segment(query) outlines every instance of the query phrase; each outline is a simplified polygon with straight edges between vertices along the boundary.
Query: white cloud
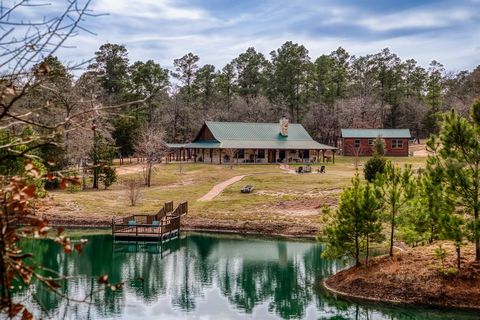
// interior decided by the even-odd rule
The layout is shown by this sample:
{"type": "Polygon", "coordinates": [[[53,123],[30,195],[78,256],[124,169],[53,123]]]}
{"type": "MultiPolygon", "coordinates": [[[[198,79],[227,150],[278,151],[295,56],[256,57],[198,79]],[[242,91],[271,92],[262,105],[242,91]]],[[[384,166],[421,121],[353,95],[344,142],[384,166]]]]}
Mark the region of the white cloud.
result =
{"type": "Polygon", "coordinates": [[[374,31],[388,31],[412,28],[425,28],[444,27],[456,23],[460,23],[474,17],[476,13],[472,11],[464,9],[440,10],[435,11],[430,9],[430,10],[415,11],[411,10],[383,16],[373,16],[359,20],[358,24],[374,31]]]}
{"type": "MultiPolygon", "coordinates": [[[[136,17],[144,19],[175,20],[198,20],[210,18],[207,12],[201,9],[192,7],[179,7],[170,1],[168,0],[137,0],[133,1],[129,0],[104,0],[100,1],[96,1],[91,9],[98,13],[107,13],[119,17],[136,17]]],[[[127,24],[125,27],[129,27],[127,24]]]]}

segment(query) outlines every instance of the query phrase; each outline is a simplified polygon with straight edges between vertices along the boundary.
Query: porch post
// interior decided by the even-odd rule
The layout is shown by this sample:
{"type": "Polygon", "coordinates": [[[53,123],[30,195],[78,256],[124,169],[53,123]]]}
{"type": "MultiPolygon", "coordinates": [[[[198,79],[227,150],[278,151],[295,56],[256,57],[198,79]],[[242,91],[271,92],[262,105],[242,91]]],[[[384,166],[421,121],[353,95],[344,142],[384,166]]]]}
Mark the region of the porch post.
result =
{"type": "Polygon", "coordinates": [[[222,162],[222,149],[219,149],[219,164],[223,163],[222,162]]]}
{"type": "Polygon", "coordinates": [[[205,150],[206,149],[202,148],[202,162],[205,162],[205,150]]]}
{"type": "Polygon", "coordinates": [[[332,150],[332,162],[334,165],[335,161],[335,150],[332,150]]]}
{"type": "Polygon", "coordinates": [[[212,164],[213,162],[213,149],[209,149],[210,151],[210,158],[212,164]]]}
{"type": "Polygon", "coordinates": [[[325,160],[325,150],[322,150],[322,164],[325,160]]]}

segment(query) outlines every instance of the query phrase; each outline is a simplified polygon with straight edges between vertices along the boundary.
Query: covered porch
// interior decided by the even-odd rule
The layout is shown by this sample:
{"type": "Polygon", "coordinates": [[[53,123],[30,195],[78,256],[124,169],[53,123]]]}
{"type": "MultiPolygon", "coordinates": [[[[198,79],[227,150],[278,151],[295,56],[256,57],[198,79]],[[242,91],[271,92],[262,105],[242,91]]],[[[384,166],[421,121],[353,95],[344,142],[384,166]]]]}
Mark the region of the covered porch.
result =
{"type": "Polygon", "coordinates": [[[260,149],[249,148],[241,149],[223,148],[216,146],[194,148],[190,148],[188,144],[184,145],[178,145],[169,145],[169,152],[166,158],[167,162],[178,161],[187,162],[194,162],[218,164],[236,163],[237,164],[261,164],[284,163],[335,163],[336,148],[326,149],[260,149]]]}

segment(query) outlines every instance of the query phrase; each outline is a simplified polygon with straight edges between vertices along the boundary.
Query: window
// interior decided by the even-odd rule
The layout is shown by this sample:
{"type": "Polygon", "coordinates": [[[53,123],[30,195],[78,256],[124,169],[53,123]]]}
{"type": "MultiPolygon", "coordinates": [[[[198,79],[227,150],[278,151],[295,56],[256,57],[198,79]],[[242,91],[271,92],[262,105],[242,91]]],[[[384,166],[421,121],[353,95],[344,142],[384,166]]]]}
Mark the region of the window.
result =
{"type": "Polygon", "coordinates": [[[403,147],[403,140],[401,139],[392,139],[392,149],[402,149],[403,147]]]}
{"type": "Polygon", "coordinates": [[[237,149],[236,155],[238,159],[243,159],[244,157],[244,149],[239,149],[238,151],[237,149]]]}
{"type": "Polygon", "coordinates": [[[264,159],[265,157],[265,149],[260,149],[258,150],[258,154],[257,158],[264,159]]]}
{"type": "Polygon", "coordinates": [[[361,143],[360,139],[355,139],[354,144],[354,148],[359,148],[360,147],[360,143],[361,143]]]}
{"type": "Polygon", "coordinates": [[[368,144],[369,146],[373,146],[374,144],[375,139],[368,139],[368,144]]]}

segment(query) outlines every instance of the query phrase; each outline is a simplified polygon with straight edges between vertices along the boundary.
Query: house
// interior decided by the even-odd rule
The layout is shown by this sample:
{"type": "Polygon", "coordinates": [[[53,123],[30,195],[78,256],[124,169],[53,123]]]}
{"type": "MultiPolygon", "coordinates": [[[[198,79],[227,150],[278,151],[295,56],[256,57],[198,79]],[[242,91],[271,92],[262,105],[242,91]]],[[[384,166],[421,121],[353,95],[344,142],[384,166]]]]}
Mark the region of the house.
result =
{"type": "Polygon", "coordinates": [[[373,153],[373,148],[376,138],[380,137],[384,142],[385,155],[390,156],[409,156],[409,140],[411,136],[409,129],[341,129],[343,155],[348,156],[371,156],[373,153]]]}
{"type": "Polygon", "coordinates": [[[301,163],[334,161],[336,148],[319,143],[313,140],[301,124],[290,124],[284,116],[279,123],[257,123],[223,122],[206,121],[192,142],[184,144],[172,144],[168,145],[172,151],[168,160],[201,162],[210,163],[267,163],[296,162],[301,163]]]}

